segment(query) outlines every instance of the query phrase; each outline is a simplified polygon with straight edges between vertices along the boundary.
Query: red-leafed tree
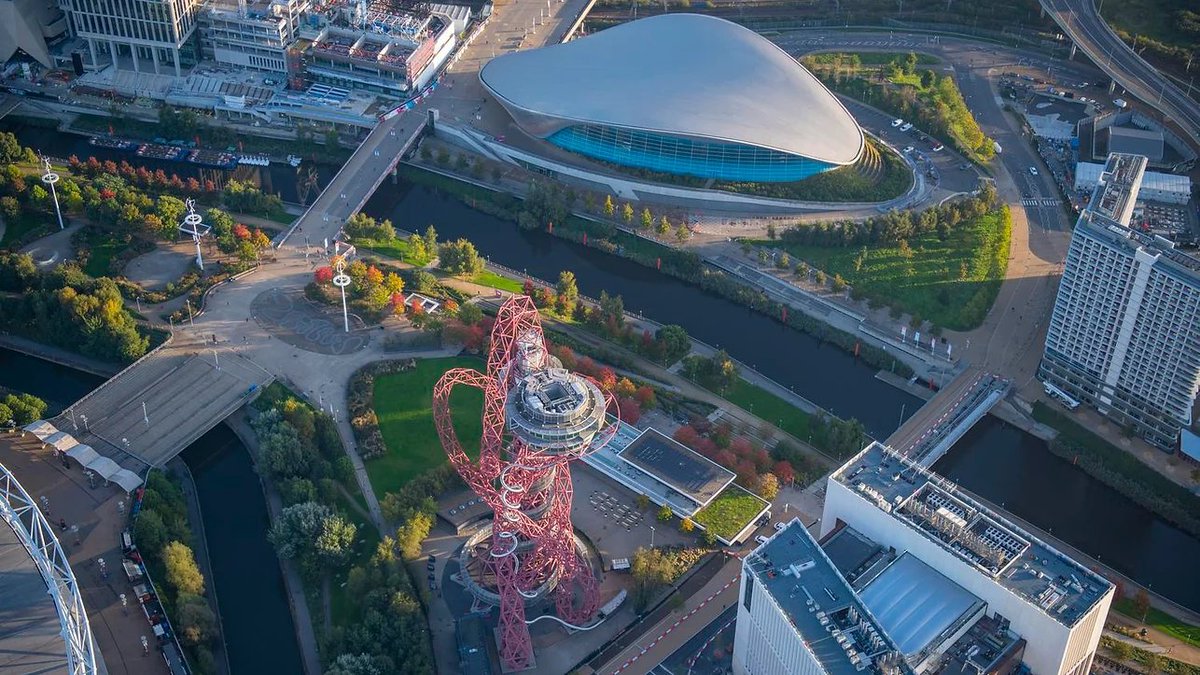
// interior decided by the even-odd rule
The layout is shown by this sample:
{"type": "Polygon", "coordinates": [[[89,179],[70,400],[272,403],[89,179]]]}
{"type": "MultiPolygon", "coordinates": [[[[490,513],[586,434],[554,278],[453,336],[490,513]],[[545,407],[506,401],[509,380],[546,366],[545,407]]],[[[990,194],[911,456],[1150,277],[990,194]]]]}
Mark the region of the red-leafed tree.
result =
{"type": "Polygon", "coordinates": [[[534,282],[530,279],[526,279],[523,283],[522,290],[523,294],[532,298],[534,298],[534,293],[536,289],[534,282]]]}
{"type": "Polygon", "coordinates": [[[235,237],[240,240],[250,239],[251,233],[248,227],[241,223],[236,223],[232,230],[235,237]]]}
{"type": "Polygon", "coordinates": [[[330,283],[334,275],[333,267],[327,266],[317,268],[314,272],[314,281],[319,284],[323,284],[330,283]]]}
{"type": "Polygon", "coordinates": [[[649,409],[657,406],[655,391],[651,387],[644,385],[636,390],[634,397],[644,409],[649,409]]]}
{"type": "Polygon", "coordinates": [[[390,297],[389,302],[395,315],[399,316],[404,314],[406,306],[404,297],[402,293],[393,293],[390,297]]]}
{"type": "Polygon", "coordinates": [[[600,386],[604,391],[609,392],[613,391],[617,384],[617,377],[611,368],[606,367],[602,367],[596,377],[600,386]]]}
{"type": "Polygon", "coordinates": [[[793,484],[795,480],[795,474],[794,469],[789,461],[783,460],[776,463],[772,470],[782,484],[789,485],[793,484]]]}
{"type": "Polygon", "coordinates": [[[673,435],[674,440],[690,448],[694,449],[701,435],[695,429],[688,425],[685,425],[678,428],[673,435]]]}
{"type": "Polygon", "coordinates": [[[617,399],[617,406],[620,413],[621,420],[629,424],[636,424],[640,419],[642,413],[641,409],[636,400],[622,397],[617,399]]]}

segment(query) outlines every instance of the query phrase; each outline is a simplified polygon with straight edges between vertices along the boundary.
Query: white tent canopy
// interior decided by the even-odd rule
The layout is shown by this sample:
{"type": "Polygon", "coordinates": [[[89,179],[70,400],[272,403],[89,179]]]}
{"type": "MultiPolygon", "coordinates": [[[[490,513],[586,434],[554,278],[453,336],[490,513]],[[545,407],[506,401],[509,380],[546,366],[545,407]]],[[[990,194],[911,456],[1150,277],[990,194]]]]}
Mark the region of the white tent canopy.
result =
{"type": "Polygon", "coordinates": [[[130,471],[122,468],[109,479],[121,486],[127,493],[131,493],[142,484],[142,480],[137,475],[130,471]]]}
{"type": "Polygon", "coordinates": [[[70,457],[78,461],[81,465],[86,466],[96,459],[99,455],[91,446],[84,444],[78,444],[67,451],[66,454],[70,457]]]}
{"type": "Polygon", "coordinates": [[[93,471],[107,480],[109,480],[122,469],[117,463],[107,457],[97,456],[96,458],[84,465],[88,469],[93,471]]]}
{"type": "Polygon", "coordinates": [[[80,444],[72,435],[59,431],[43,439],[43,442],[54,447],[58,450],[64,452],[80,444]]]}
{"type": "Polygon", "coordinates": [[[23,430],[33,433],[39,440],[44,440],[48,437],[58,432],[55,426],[49,422],[44,420],[39,420],[23,427],[23,430]]]}

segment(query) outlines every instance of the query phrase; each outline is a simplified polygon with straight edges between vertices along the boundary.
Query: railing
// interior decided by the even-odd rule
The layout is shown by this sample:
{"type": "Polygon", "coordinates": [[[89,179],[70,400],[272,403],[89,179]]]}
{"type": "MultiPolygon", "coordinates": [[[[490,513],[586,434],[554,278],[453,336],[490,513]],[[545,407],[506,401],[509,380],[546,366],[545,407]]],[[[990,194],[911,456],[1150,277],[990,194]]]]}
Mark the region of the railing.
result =
{"type": "Polygon", "coordinates": [[[94,642],[78,585],[66,555],[45,518],[34,501],[8,469],[0,463],[0,517],[13,528],[41,573],[56,608],[66,649],[68,671],[74,675],[91,675],[97,672],[94,642]]]}

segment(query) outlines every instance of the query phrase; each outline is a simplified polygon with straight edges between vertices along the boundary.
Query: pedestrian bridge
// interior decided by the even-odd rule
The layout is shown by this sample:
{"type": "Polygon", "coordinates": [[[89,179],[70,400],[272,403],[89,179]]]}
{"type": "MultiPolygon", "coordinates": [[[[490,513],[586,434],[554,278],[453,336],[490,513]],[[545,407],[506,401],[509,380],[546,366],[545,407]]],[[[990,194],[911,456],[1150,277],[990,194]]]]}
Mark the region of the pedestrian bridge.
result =
{"type": "Polygon", "coordinates": [[[60,432],[133,473],[144,474],[145,469],[160,467],[259,393],[274,377],[249,359],[230,351],[198,351],[194,345],[189,348],[161,347],[128,367],[48,422],[60,432]]]}
{"type": "Polygon", "coordinates": [[[887,439],[886,444],[893,450],[925,468],[932,466],[939,459],[983,417],[1005,397],[1011,385],[1009,380],[969,367],[925,404],[918,413],[907,420],[887,439]]]}

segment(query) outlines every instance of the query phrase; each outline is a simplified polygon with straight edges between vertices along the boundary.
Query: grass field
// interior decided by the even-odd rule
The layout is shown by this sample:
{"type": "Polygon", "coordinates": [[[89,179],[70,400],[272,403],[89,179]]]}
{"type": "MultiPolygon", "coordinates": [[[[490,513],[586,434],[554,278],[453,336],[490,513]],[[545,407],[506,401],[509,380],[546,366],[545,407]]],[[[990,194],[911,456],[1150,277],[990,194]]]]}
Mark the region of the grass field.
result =
{"type": "Polygon", "coordinates": [[[523,290],[523,286],[522,282],[504,277],[486,270],[473,277],[472,282],[484,286],[514,293],[519,293],[523,290]]]}
{"type": "Polygon", "coordinates": [[[429,262],[428,258],[418,258],[412,255],[407,241],[401,237],[388,241],[380,241],[364,238],[355,241],[357,248],[373,252],[416,266],[423,266],[429,262]]]}
{"type": "Polygon", "coordinates": [[[127,249],[129,245],[114,238],[110,238],[91,246],[91,254],[83,271],[93,277],[108,276],[111,262],[114,257],[127,249]]]}
{"type": "Polygon", "coordinates": [[[713,391],[718,395],[741,408],[766,421],[775,424],[781,429],[798,439],[809,440],[811,428],[809,415],[785,400],[743,379],[739,378],[734,385],[723,391],[713,391]]]}
{"type": "Polygon", "coordinates": [[[0,242],[0,248],[7,248],[19,241],[29,233],[40,228],[44,229],[46,234],[50,232],[50,225],[53,220],[54,216],[40,213],[30,213],[24,210],[16,219],[5,219],[5,228],[4,235],[0,242]]]}
{"type": "MultiPolygon", "coordinates": [[[[1159,610],[1151,607],[1146,615],[1145,624],[1196,647],[1200,647],[1200,627],[1183,622],[1159,610]]],[[[1122,614],[1139,621],[1143,620],[1140,613],[1135,607],[1133,600],[1129,598],[1121,598],[1113,601],[1113,609],[1122,614]]]]}
{"type": "Polygon", "coordinates": [[[695,515],[693,520],[718,536],[728,541],[734,537],[760,513],[768,504],[761,499],[736,485],[730,485],[707,506],[695,515]]]}
{"type": "MultiPolygon", "coordinates": [[[[446,456],[437,437],[432,414],[432,394],[434,385],[446,370],[456,367],[483,368],[483,362],[477,358],[455,357],[450,358],[418,360],[416,368],[407,372],[382,375],[374,380],[374,402],[380,430],[388,450],[386,455],[367,462],[366,467],[374,491],[378,495],[396,491],[415,476],[446,461],[446,456]]],[[[481,436],[482,393],[478,390],[459,386],[452,395],[453,417],[460,443],[473,455],[481,436]]]]}
{"type": "MultiPolygon", "coordinates": [[[[969,330],[980,325],[994,301],[1007,269],[1011,225],[1003,213],[988,214],[954,228],[944,242],[933,232],[909,242],[910,251],[906,256],[898,246],[880,246],[863,248],[786,245],[793,258],[803,260],[832,277],[837,273],[865,297],[893,307],[902,312],[919,316],[937,326],[954,330],[969,330]],[[855,263],[865,250],[860,268],[855,263]]],[[[775,242],[759,242],[771,245],[779,245],[775,242]]]]}

